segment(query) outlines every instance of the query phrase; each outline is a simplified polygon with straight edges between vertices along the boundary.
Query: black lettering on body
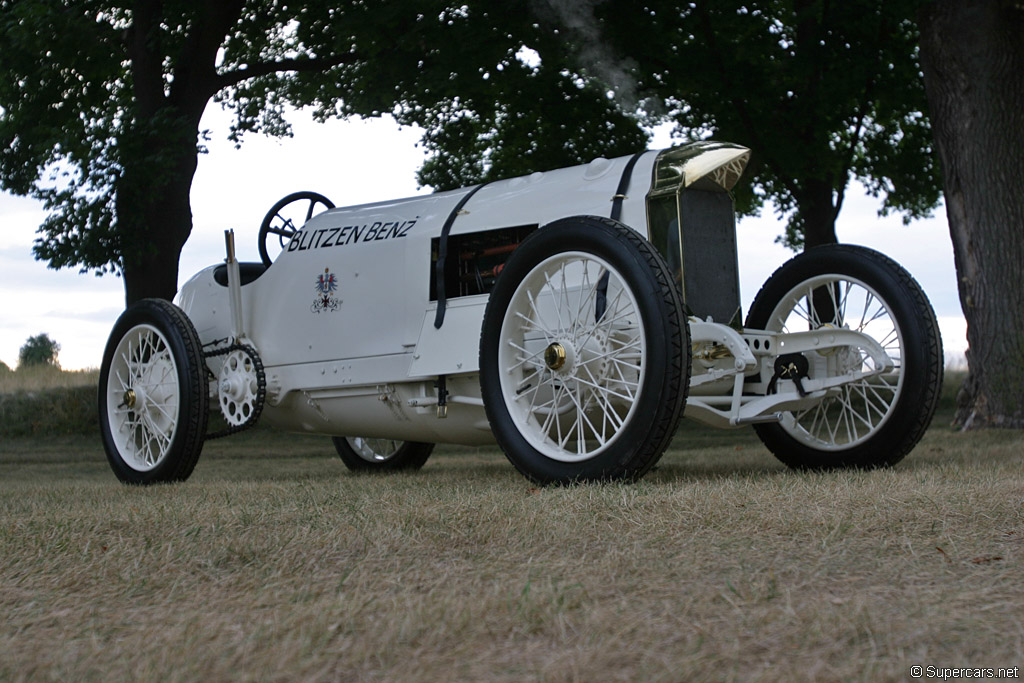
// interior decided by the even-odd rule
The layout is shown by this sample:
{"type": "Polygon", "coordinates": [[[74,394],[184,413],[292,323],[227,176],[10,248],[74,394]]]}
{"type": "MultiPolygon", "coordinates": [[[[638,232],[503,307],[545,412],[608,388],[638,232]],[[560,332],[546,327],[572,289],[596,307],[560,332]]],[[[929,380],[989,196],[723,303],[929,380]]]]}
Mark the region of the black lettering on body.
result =
{"type": "Polygon", "coordinates": [[[325,248],[335,245],[331,242],[340,229],[339,227],[329,228],[329,234],[327,238],[320,246],[325,248]]]}
{"type": "Polygon", "coordinates": [[[401,229],[394,237],[399,238],[405,237],[411,228],[416,224],[418,217],[403,223],[401,229]]]}
{"type": "Polygon", "coordinates": [[[325,231],[324,229],[319,229],[314,232],[315,244],[311,244],[311,248],[319,248],[321,240],[325,231]]]}

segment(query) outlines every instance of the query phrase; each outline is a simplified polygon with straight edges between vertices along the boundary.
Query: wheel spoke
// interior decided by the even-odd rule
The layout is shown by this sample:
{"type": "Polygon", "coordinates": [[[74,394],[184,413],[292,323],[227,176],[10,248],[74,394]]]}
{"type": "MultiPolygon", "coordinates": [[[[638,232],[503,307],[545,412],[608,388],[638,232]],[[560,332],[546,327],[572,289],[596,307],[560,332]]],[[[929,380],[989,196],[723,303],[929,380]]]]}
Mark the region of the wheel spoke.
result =
{"type": "Polygon", "coordinates": [[[632,401],[632,396],[621,394],[610,389],[608,387],[593,381],[589,381],[580,376],[576,376],[576,381],[585,385],[601,391],[606,394],[623,400],[624,401],[632,401]]]}
{"type": "Polygon", "coordinates": [[[159,465],[170,451],[179,419],[180,395],[175,361],[165,338],[157,329],[146,323],[130,329],[121,339],[113,354],[107,380],[107,405],[110,432],[118,452],[129,466],[139,471],[146,471],[159,465]]]}
{"type": "MultiPolygon", "coordinates": [[[[770,329],[785,333],[819,329],[824,325],[834,325],[863,333],[873,338],[886,352],[895,367],[884,376],[877,375],[830,390],[829,394],[815,405],[792,413],[791,418],[784,421],[783,428],[798,440],[822,450],[840,450],[861,443],[875,434],[891,416],[903,384],[902,364],[903,348],[902,333],[886,301],[872,288],[860,280],[845,275],[823,274],[806,279],[792,288],[766,317],[770,329]]],[[[864,372],[877,372],[881,366],[862,348],[845,348],[816,356],[811,352],[805,354],[811,362],[810,379],[864,372]],[[828,359],[827,365],[821,361],[822,356],[828,359]]]]}
{"type": "Polygon", "coordinates": [[[634,295],[617,271],[595,256],[579,252],[563,252],[545,259],[526,275],[509,301],[498,353],[505,400],[513,420],[532,446],[557,461],[576,462],[590,458],[613,443],[627,422],[643,383],[645,343],[634,295]],[[555,343],[563,357],[560,365],[552,365],[545,355],[555,343]],[[600,304],[602,316],[596,316],[600,304]]]}
{"type": "Polygon", "coordinates": [[[557,318],[558,329],[561,330],[565,329],[565,325],[562,319],[561,314],[560,295],[556,295],[556,292],[561,291],[552,282],[549,274],[546,271],[544,274],[545,282],[547,286],[547,290],[550,294],[552,298],[557,318]]]}

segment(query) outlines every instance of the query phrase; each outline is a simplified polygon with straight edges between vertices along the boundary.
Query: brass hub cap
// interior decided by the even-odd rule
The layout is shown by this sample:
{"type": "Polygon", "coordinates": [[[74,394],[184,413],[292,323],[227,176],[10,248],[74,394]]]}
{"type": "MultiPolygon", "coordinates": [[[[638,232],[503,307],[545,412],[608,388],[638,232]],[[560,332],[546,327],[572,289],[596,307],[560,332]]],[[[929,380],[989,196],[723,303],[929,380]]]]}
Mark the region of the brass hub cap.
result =
{"type": "Polygon", "coordinates": [[[544,360],[547,367],[551,370],[556,371],[562,368],[566,361],[567,356],[565,348],[559,343],[555,342],[548,346],[544,353],[544,360]]]}
{"type": "Polygon", "coordinates": [[[133,389],[127,389],[124,393],[122,402],[124,406],[130,409],[134,408],[136,401],[136,395],[133,389]]]}

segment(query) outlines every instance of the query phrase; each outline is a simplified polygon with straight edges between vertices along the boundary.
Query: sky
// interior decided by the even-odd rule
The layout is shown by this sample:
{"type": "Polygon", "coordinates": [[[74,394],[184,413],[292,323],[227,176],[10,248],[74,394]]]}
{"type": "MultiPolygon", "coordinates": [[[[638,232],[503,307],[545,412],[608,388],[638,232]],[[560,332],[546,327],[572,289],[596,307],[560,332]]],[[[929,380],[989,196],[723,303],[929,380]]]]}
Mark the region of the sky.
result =
{"type": "MultiPolygon", "coordinates": [[[[399,127],[390,118],[316,123],[304,112],[293,113],[294,137],[278,140],[251,134],[239,149],[227,140],[228,117],[211,104],[201,126],[210,130],[209,154],[201,155],[192,190],[193,232],[181,255],[179,286],[201,268],[224,261],[224,229],[234,229],[238,260],[258,261],[257,236],[262,217],[278,198],[301,189],[320,192],[340,206],[399,198],[430,192],[417,186],[415,175],[424,158],[417,129],[399,127]]],[[[53,270],[31,256],[37,228],[45,216],[38,202],[0,192],[0,360],[14,368],[21,347],[29,337],[45,332],[61,346],[59,361],[66,370],[99,367],[109,332],[124,307],[123,281],[112,274],[99,277],[73,269],[53,270]]],[[[850,188],[836,227],[839,241],[873,247],[900,262],[924,288],[938,316],[948,363],[962,366],[967,333],[957,294],[951,242],[942,206],[929,218],[904,226],[899,216],[878,217],[879,200],[867,196],[859,185],[850,188]]],[[[744,218],[737,224],[741,298],[745,310],[768,275],[794,254],[773,241],[783,230],[784,222],[767,206],[760,217],[744,218]]],[[[670,146],[667,131],[657,131],[651,149],[670,146]]]]}

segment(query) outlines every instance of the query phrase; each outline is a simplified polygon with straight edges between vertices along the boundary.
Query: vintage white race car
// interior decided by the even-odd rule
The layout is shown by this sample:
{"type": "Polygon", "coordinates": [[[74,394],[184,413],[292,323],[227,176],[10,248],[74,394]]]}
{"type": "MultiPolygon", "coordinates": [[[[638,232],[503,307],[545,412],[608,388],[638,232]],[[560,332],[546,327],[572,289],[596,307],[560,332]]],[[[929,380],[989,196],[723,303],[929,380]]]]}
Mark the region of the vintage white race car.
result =
{"type": "Polygon", "coordinates": [[[204,268],[182,287],[176,304],[151,298],[130,306],[116,322],[103,357],[99,397],[102,439],[117,477],[131,484],[183,480],[193,471],[205,440],[264,422],[281,429],[330,435],[346,465],[355,470],[413,469],[424,465],[435,443],[497,444],[525,476],[539,484],[639,478],[659,460],[683,416],[718,427],[752,425],[772,453],[796,468],[876,467],[896,463],[913,448],[929,424],[938,400],[943,358],[935,314],[917,282],[893,260],[865,248],[841,244],[809,250],[780,267],[763,286],[742,322],[731,189],[743,172],[750,151],[732,144],[700,142],[427,196],[342,208],[313,193],[291,194],[271,209],[259,232],[261,263],[237,263],[230,232],[225,263],[204,268]],[[208,432],[211,405],[225,425],[208,432]]]}

